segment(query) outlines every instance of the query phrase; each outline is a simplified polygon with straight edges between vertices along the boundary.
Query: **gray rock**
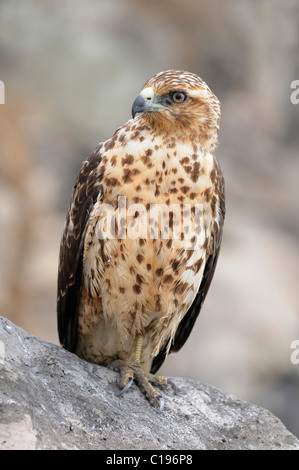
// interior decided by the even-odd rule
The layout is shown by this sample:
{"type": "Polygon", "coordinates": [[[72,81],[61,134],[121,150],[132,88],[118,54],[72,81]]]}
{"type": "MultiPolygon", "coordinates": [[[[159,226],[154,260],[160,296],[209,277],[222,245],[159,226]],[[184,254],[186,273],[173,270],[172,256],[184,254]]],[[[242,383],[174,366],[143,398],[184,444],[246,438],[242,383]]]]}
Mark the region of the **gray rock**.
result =
{"type": "Polygon", "coordinates": [[[163,412],[151,407],[135,385],[123,397],[118,397],[118,374],[100,366],[86,362],[56,345],[41,340],[25,332],[6,319],[0,318],[0,449],[106,449],[110,450],[125,449],[177,450],[198,449],[299,449],[299,442],[274,415],[264,409],[240,400],[234,396],[225,394],[216,388],[186,378],[172,378],[174,385],[164,391],[165,405],[163,412]]]}

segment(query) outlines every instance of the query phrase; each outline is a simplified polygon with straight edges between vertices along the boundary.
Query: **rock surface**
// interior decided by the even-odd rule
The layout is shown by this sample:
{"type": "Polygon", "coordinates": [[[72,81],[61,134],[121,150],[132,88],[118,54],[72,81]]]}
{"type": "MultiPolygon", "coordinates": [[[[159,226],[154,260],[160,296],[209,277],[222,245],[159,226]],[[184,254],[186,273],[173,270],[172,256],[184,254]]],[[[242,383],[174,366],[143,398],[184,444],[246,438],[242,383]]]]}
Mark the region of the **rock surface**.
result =
{"type": "Polygon", "coordinates": [[[171,386],[164,391],[165,407],[161,412],[150,406],[135,385],[122,397],[118,397],[117,373],[85,361],[55,345],[43,341],[25,332],[6,319],[0,317],[0,449],[106,449],[110,450],[125,449],[165,449],[169,450],[204,449],[299,449],[299,442],[274,415],[264,409],[240,400],[215,388],[189,379],[173,378],[176,389],[171,386]]]}

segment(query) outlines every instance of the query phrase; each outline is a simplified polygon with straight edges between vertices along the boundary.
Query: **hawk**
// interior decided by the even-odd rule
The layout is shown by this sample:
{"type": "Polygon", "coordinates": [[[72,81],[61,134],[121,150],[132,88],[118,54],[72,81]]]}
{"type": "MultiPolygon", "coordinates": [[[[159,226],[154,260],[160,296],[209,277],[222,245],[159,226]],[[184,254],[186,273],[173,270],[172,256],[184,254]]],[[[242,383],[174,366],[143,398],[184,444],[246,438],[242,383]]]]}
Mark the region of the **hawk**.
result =
{"type": "Polygon", "coordinates": [[[152,405],[162,407],[163,398],[155,387],[166,388],[168,379],[155,374],[169,353],[178,351],[188,338],[205,299],[215,270],[221,242],[225,211],[224,178],[214,154],[217,145],[220,120],[220,103],[205,82],[195,74],[183,71],[169,70],[160,73],[147,81],[132,107],[132,119],[118,129],[110,139],[99,144],[83,164],[75,181],[60,248],[57,307],[59,338],[63,347],[87,360],[119,370],[121,394],[135,381],[152,405]]]}

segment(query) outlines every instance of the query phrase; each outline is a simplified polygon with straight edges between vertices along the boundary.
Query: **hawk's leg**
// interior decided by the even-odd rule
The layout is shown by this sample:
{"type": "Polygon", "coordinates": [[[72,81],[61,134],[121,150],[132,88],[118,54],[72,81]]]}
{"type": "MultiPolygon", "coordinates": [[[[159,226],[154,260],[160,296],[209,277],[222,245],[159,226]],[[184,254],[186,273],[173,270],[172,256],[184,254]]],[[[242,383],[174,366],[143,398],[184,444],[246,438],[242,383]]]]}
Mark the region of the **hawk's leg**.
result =
{"type": "Polygon", "coordinates": [[[140,362],[143,339],[141,335],[135,338],[129,357],[124,360],[119,360],[112,363],[110,367],[116,368],[120,370],[120,385],[121,389],[120,395],[126,392],[132,384],[134,379],[142,392],[153,406],[158,405],[161,410],[163,407],[163,400],[161,395],[151,384],[157,385],[163,389],[167,387],[167,380],[166,378],[149,373],[145,373],[142,369],[140,362]]]}

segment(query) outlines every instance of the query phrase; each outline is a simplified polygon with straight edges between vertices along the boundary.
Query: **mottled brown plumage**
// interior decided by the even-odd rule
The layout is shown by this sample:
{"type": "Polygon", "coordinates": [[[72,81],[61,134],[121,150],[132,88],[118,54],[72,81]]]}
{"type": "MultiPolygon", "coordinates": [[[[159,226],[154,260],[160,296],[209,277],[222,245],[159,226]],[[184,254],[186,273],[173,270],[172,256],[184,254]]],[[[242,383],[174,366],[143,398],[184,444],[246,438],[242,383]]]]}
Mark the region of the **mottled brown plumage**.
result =
{"type": "Polygon", "coordinates": [[[195,74],[171,70],[157,75],[147,82],[133,106],[133,119],[117,130],[112,138],[100,144],[83,164],[74,186],[61,243],[58,282],[58,325],[60,341],[64,347],[88,360],[107,365],[114,365],[121,370],[121,384],[123,388],[134,378],[151,403],[155,404],[160,396],[150,384],[166,385],[166,380],[149,374],[156,372],[169,352],[178,351],[186,341],[203,304],[213,276],[219,253],[225,209],[223,175],[214,154],[217,142],[220,119],[220,103],[206,84],[195,74]]]}

